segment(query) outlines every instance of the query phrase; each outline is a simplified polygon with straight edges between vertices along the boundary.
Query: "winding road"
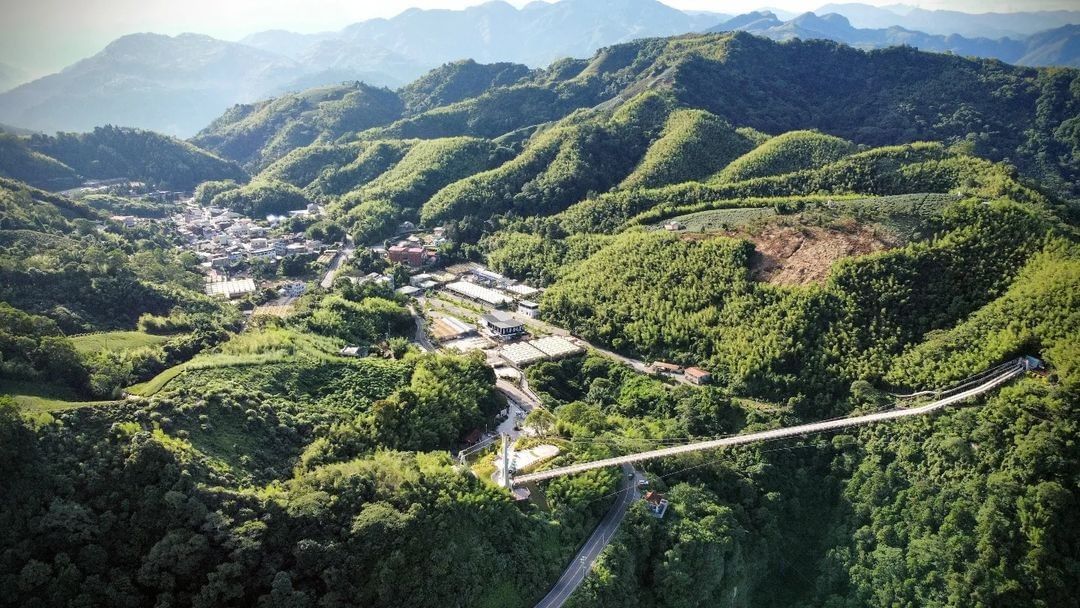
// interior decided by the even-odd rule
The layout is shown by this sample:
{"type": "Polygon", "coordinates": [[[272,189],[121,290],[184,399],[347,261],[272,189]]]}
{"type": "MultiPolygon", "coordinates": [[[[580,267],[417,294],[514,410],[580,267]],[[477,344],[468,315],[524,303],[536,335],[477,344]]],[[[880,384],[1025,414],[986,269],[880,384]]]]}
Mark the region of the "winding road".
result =
{"type": "Polygon", "coordinates": [[[433,352],[437,350],[435,346],[431,341],[427,333],[425,320],[418,312],[413,304],[409,304],[408,309],[414,321],[415,328],[414,342],[423,350],[427,352],[433,352]]]}
{"type": "MultiPolygon", "coordinates": [[[[802,435],[877,422],[927,414],[993,389],[1024,373],[1028,368],[1020,359],[993,369],[995,373],[974,387],[920,407],[894,410],[861,416],[801,425],[667,448],[559,468],[518,476],[512,479],[513,486],[610,466],[621,466],[624,472],[634,474],[628,482],[625,477],[619,500],[604,517],[549,593],[537,604],[536,608],[560,608],[585,579],[598,555],[610,542],[622,521],[629,506],[637,496],[637,482],[644,477],[632,467],[632,463],[671,455],[802,435]]],[[[970,385],[970,382],[952,390],[970,385]]]]}
{"type": "Polygon", "coordinates": [[[345,241],[345,245],[335,256],[331,261],[323,278],[320,282],[320,286],[324,289],[330,289],[337,274],[344,262],[351,258],[355,250],[355,246],[353,243],[352,237],[347,235],[345,241]]]}
{"type": "Polygon", "coordinates": [[[637,482],[645,478],[629,464],[622,466],[624,472],[622,489],[618,493],[617,501],[605,515],[584,544],[579,550],[560,578],[544,598],[536,604],[537,608],[560,608],[584,580],[596,559],[602,551],[609,544],[625,516],[627,509],[638,497],[637,482]]]}

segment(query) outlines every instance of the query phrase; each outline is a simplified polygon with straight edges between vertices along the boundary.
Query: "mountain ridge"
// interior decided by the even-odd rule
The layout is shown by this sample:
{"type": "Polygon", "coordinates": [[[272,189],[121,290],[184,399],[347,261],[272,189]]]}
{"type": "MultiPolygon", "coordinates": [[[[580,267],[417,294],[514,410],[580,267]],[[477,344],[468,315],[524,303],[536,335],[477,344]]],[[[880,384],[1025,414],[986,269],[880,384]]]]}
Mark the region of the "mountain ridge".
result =
{"type": "MultiPolygon", "coordinates": [[[[717,13],[682,12],[655,0],[565,0],[555,3],[532,2],[519,9],[504,2],[489,3],[462,10],[410,10],[389,19],[374,19],[345,26],[340,31],[303,34],[281,30],[256,31],[239,42],[227,42],[196,34],[132,34],[113,41],[100,52],[54,73],[0,94],[0,123],[40,131],[87,131],[99,125],[116,124],[190,137],[233,104],[253,102],[315,87],[359,80],[374,86],[401,87],[440,65],[467,58],[482,64],[506,62],[534,67],[550,65],[565,57],[589,57],[596,49],[638,38],[678,35],[716,28],[725,19],[729,29],[741,29],[782,40],[794,38],[829,38],[867,49],[900,44],[941,52],[987,56],[1021,64],[1076,65],[1080,60],[1076,29],[1067,26],[1028,37],[1028,42],[944,36],[903,29],[904,19],[916,13],[902,8],[875,9],[889,25],[882,30],[863,30],[832,17],[806,14],[782,21],[775,10],[733,17],[717,13]]],[[[1011,17],[1027,29],[1048,22],[1043,13],[1014,13],[1011,17]]],[[[837,11],[852,14],[859,5],[836,5],[837,11]]],[[[1064,13],[1062,19],[1080,21],[1080,12],[1064,13]]]]}
{"type": "Polygon", "coordinates": [[[744,31],[781,41],[796,39],[826,39],[863,49],[883,48],[900,45],[911,46],[925,51],[954,53],[958,55],[994,58],[1016,65],[1039,67],[1059,66],[1066,67],[1080,67],[1080,26],[1066,25],[1019,39],[1003,37],[998,39],[965,37],[958,34],[936,35],[907,29],[898,25],[875,29],[854,27],[849,19],[842,14],[833,12],[822,14],[807,12],[785,22],[769,12],[755,12],[738,16],[707,31],[711,32],[744,31]]]}

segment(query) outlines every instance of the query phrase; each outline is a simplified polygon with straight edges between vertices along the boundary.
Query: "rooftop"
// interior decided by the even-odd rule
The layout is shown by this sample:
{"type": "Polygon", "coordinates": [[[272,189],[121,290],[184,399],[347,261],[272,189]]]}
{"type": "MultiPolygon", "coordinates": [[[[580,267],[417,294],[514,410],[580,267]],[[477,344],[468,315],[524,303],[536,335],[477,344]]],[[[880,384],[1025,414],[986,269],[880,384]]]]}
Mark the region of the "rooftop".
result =
{"type": "Polygon", "coordinates": [[[432,332],[435,338],[440,341],[446,340],[466,335],[474,331],[472,326],[454,317],[447,316],[435,318],[432,323],[432,332]]]}
{"type": "Polygon", "coordinates": [[[453,292],[475,300],[479,300],[494,306],[506,304],[513,302],[511,298],[495,290],[471,283],[463,281],[457,281],[447,285],[446,288],[453,292]]]}
{"type": "Polygon", "coordinates": [[[217,296],[231,297],[254,292],[256,288],[253,278],[245,278],[243,279],[230,280],[206,283],[205,288],[206,295],[217,296]]]}
{"type": "Polygon", "coordinates": [[[523,284],[517,284],[506,287],[506,290],[520,296],[529,297],[534,295],[539,292],[539,289],[523,284]]]}
{"type": "Polygon", "coordinates": [[[519,367],[547,359],[547,355],[543,352],[527,343],[518,343],[505,346],[498,351],[502,357],[513,365],[519,367]]]}
{"type": "Polygon", "coordinates": [[[549,357],[554,358],[558,358],[570,356],[583,352],[582,348],[565,338],[560,336],[548,336],[528,342],[530,345],[539,350],[549,357]]]}
{"type": "Polygon", "coordinates": [[[506,329],[520,327],[525,324],[518,320],[508,313],[496,310],[483,315],[484,322],[495,327],[506,329]]]}

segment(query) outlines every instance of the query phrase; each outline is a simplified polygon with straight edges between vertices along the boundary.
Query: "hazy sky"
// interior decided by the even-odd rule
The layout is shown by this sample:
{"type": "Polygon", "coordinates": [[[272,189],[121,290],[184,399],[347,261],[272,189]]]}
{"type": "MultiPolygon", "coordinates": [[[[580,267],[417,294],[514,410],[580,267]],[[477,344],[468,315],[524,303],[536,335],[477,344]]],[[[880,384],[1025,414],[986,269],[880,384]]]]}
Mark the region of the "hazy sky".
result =
{"type": "MultiPolygon", "coordinates": [[[[97,52],[113,39],[126,33],[150,31],[167,34],[198,32],[233,41],[255,31],[278,28],[304,32],[335,30],[362,19],[392,16],[410,7],[431,8],[460,8],[481,3],[477,0],[0,0],[0,61],[39,75],[53,71],[77,59],[97,52]]],[[[906,3],[928,8],[946,8],[971,12],[1067,9],[1080,9],[1080,0],[918,0],[906,3]]],[[[789,11],[800,12],[816,9],[829,0],[661,0],[680,9],[707,10],[732,14],[747,12],[765,4],[789,11]]],[[[891,4],[898,0],[860,0],[869,4],[891,4]]],[[[512,4],[522,7],[528,0],[510,0],[512,4]]]]}

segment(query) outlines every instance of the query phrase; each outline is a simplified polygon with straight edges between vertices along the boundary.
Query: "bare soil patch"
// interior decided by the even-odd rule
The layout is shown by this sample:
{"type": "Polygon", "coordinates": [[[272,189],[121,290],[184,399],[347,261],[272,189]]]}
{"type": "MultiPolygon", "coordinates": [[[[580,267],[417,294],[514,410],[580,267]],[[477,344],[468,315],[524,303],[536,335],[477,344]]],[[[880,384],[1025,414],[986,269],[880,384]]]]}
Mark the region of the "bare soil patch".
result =
{"type": "Polygon", "coordinates": [[[894,238],[868,226],[845,226],[843,230],[830,227],[769,225],[755,234],[732,235],[750,240],[755,246],[756,250],[751,262],[752,276],[757,280],[780,285],[802,285],[821,282],[828,276],[831,266],[838,260],[848,257],[863,255],[892,248],[898,244],[894,238]]]}

